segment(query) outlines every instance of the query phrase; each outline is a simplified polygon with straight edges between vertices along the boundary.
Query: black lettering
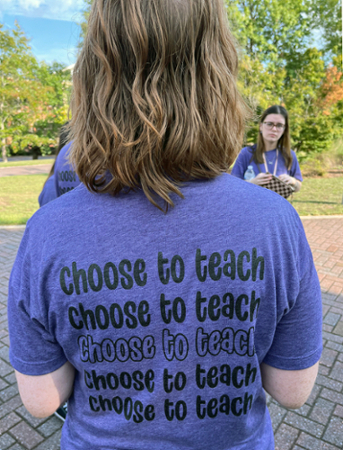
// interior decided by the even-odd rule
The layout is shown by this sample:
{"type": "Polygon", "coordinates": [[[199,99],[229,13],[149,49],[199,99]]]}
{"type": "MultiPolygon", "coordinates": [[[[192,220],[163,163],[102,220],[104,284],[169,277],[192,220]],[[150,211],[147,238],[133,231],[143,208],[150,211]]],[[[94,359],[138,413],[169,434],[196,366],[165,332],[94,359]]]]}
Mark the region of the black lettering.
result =
{"type": "Polygon", "coordinates": [[[218,370],[216,366],[210,368],[207,374],[207,383],[210,388],[215,388],[218,384],[218,379],[217,374],[218,376],[218,370]]]}
{"type": "Polygon", "coordinates": [[[76,293],[79,295],[81,294],[80,287],[80,276],[82,280],[82,284],[84,293],[88,293],[87,278],[86,273],[84,269],[77,270],[76,262],[73,262],[72,265],[73,279],[76,293]]]}
{"type": "Polygon", "coordinates": [[[71,275],[70,269],[68,267],[64,267],[61,269],[60,276],[60,285],[63,292],[68,295],[72,295],[74,291],[74,288],[72,283],[69,284],[69,288],[68,289],[66,283],[65,279],[65,275],[66,273],[69,278],[71,275]]]}
{"type": "Polygon", "coordinates": [[[119,380],[117,375],[113,373],[108,373],[106,377],[106,381],[108,386],[111,390],[116,390],[119,386],[119,380]]]}
{"type": "Polygon", "coordinates": [[[249,298],[247,295],[243,294],[239,296],[236,301],[235,310],[237,318],[241,321],[245,321],[248,319],[249,315],[248,311],[245,311],[242,315],[242,304],[244,301],[245,305],[248,305],[249,303],[249,298]]]}
{"type": "Polygon", "coordinates": [[[109,315],[107,310],[104,306],[100,305],[97,305],[95,311],[95,315],[96,321],[100,329],[104,330],[108,328],[109,326],[109,315]]]}
{"type": "Polygon", "coordinates": [[[169,261],[167,258],[163,258],[163,254],[164,253],[160,252],[158,254],[158,272],[160,281],[165,285],[169,283],[170,274],[170,270],[168,267],[164,273],[164,266],[166,263],[167,265],[169,261]]]}
{"type": "Polygon", "coordinates": [[[140,423],[144,420],[142,414],[140,413],[143,413],[143,403],[138,400],[136,400],[134,404],[134,410],[133,421],[136,423],[140,423]]]}
{"type": "Polygon", "coordinates": [[[91,264],[88,270],[88,279],[89,285],[92,290],[96,292],[98,292],[102,289],[103,285],[103,280],[102,273],[100,267],[96,264],[91,264]],[[96,271],[97,275],[97,284],[95,283],[94,278],[94,270],[96,271]]]}
{"type": "Polygon", "coordinates": [[[206,403],[204,400],[203,401],[200,395],[198,395],[196,399],[196,409],[197,417],[200,419],[204,419],[206,416],[206,406],[203,406],[207,404],[206,403]]]}
{"type": "Polygon", "coordinates": [[[230,293],[225,293],[223,297],[223,303],[226,304],[222,309],[223,316],[230,319],[233,319],[234,315],[234,296],[230,293]],[[227,305],[227,300],[229,297],[229,301],[227,305]]]}
{"type": "Polygon", "coordinates": [[[203,271],[202,273],[202,270],[201,263],[207,259],[206,255],[202,255],[200,249],[197,249],[196,254],[196,274],[199,281],[204,282],[205,282],[207,275],[207,268],[205,264],[203,271]]]}
{"type": "Polygon", "coordinates": [[[130,274],[125,270],[125,265],[130,273],[131,269],[132,271],[132,266],[130,261],[126,259],[123,259],[119,264],[119,271],[121,275],[125,278],[121,278],[121,284],[124,289],[128,290],[132,288],[133,286],[133,280],[130,274]]]}
{"type": "Polygon", "coordinates": [[[132,384],[132,380],[130,374],[126,372],[122,372],[120,375],[120,382],[123,388],[126,389],[130,389],[132,384]]]}
{"type": "Polygon", "coordinates": [[[214,295],[212,296],[211,296],[208,309],[209,317],[212,321],[216,321],[219,319],[220,315],[220,310],[216,312],[220,304],[220,298],[218,295],[214,295]]]}
{"type": "Polygon", "coordinates": [[[196,384],[198,388],[203,389],[205,388],[206,384],[206,379],[204,375],[206,374],[206,370],[201,368],[201,364],[197,364],[196,369],[196,384]]]}
{"type": "Polygon", "coordinates": [[[257,298],[256,300],[255,295],[256,295],[255,291],[252,291],[250,306],[250,319],[251,323],[254,319],[254,316],[256,320],[257,318],[257,316],[260,304],[260,298],[257,298]],[[256,310],[256,315],[255,313],[256,310]]]}
{"type": "Polygon", "coordinates": [[[252,281],[256,281],[258,267],[260,266],[259,279],[262,280],[264,279],[264,271],[265,263],[264,258],[263,256],[257,257],[257,249],[253,247],[252,260],[252,281]]]}
{"type": "Polygon", "coordinates": [[[148,314],[149,310],[149,304],[147,301],[143,300],[144,301],[141,301],[138,307],[138,319],[140,323],[143,327],[146,327],[150,325],[151,317],[151,316],[152,315],[148,314]]]}
{"type": "Polygon", "coordinates": [[[133,329],[137,328],[138,324],[137,318],[132,314],[136,312],[136,305],[135,303],[130,301],[130,302],[125,303],[124,308],[124,313],[126,314],[127,318],[125,321],[126,324],[129,329],[133,329]],[[131,308],[132,312],[131,314],[130,310],[131,308]]]}
{"type": "Polygon", "coordinates": [[[134,278],[137,285],[141,287],[145,286],[147,282],[147,275],[145,272],[144,274],[146,265],[144,260],[142,259],[138,259],[135,261],[134,268],[134,278]],[[143,277],[139,276],[143,273],[143,277]]]}
{"type": "Polygon", "coordinates": [[[250,410],[252,408],[253,396],[254,395],[250,395],[249,397],[248,393],[245,393],[244,397],[243,408],[243,414],[245,414],[246,415],[249,409],[250,410]]]}
{"type": "Polygon", "coordinates": [[[236,398],[234,398],[231,403],[231,409],[234,416],[238,417],[242,415],[243,409],[244,408],[240,407],[238,410],[237,405],[238,402],[241,406],[242,405],[242,398],[238,397],[236,398]]]}
{"type": "Polygon", "coordinates": [[[244,259],[245,257],[248,263],[250,262],[250,254],[246,251],[244,251],[239,254],[237,262],[237,271],[239,278],[243,281],[247,281],[249,278],[251,272],[249,268],[244,275],[244,259]]]}
{"type": "Polygon", "coordinates": [[[236,269],[236,258],[235,253],[231,250],[226,250],[224,254],[224,261],[227,261],[229,256],[230,256],[230,261],[226,264],[225,264],[223,268],[223,272],[225,276],[230,278],[233,280],[235,279],[236,269]]]}
{"type": "Polygon", "coordinates": [[[245,381],[245,386],[248,386],[251,382],[251,384],[255,382],[256,377],[257,373],[257,369],[255,367],[251,369],[251,365],[250,362],[247,366],[246,370],[245,381]]]}
{"type": "Polygon", "coordinates": [[[212,280],[216,281],[220,280],[222,272],[222,269],[219,267],[221,263],[221,255],[218,253],[213,253],[210,258],[209,261],[209,274],[212,280]],[[217,272],[216,273],[216,269],[218,268],[217,272]]]}
{"type": "Polygon", "coordinates": [[[183,259],[178,255],[174,255],[171,261],[171,274],[173,281],[177,283],[181,283],[183,281],[185,273],[185,268],[183,259]],[[177,262],[179,266],[179,274],[178,276],[176,270],[176,266],[177,262]]]}
{"type": "Polygon", "coordinates": [[[206,320],[207,312],[207,307],[204,306],[202,309],[202,304],[207,302],[205,301],[207,301],[206,297],[202,297],[200,291],[197,291],[196,300],[196,315],[199,322],[203,322],[206,320]]]}
{"type": "Polygon", "coordinates": [[[98,403],[96,398],[92,396],[89,397],[89,402],[91,411],[96,412],[100,411],[100,407],[98,406],[94,406],[98,403]]]}
{"type": "Polygon", "coordinates": [[[121,308],[118,304],[114,303],[110,306],[110,317],[111,323],[114,328],[122,328],[124,320],[123,315],[122,309],[121,308]]]}
{"type": "Polygon", "coordinates": [[[238,376],[240,373],[243,377],[244,373],[244,368],[240,366],[237,366],[236,368],[235,366],[232,372],[232,382],[234,387],[238,389],[242,387],[244,383],[243,378],[239,381],[238,380],[238,376]]]}
{"type": "Polygon", "coordinates": [[[113,290],[115,290],[118,286],[118,271],[116,267],[113,263],[109,262],[105,264],[104,271],[104,277],[105,283],[108,289],[113,290]],[[111,269],[112,273],[113,281],[111,280],[110,271],[111,269]]]}
{"type": "Polygon", "coordinates": [[[79,310],[81,314],[84,324],[87,330],[91,329],[89,327],[88,320],[89,318],[90,326],[94,331],[96,328],[96,323],[94,314],[92,310],[84,310],[83,304],[81,303],[79,303],[79,310]]]}
{"type": "Polygon", "coordinates": [[[80,319],[77,325],[74,319],[74,315],[77,316],[79,316],[78,310],[74,307],[69,307],[68,311],[68,315],[69,321],[73,328],[77,329],[79,330],[83,328],[83,323],[80,319]]]}

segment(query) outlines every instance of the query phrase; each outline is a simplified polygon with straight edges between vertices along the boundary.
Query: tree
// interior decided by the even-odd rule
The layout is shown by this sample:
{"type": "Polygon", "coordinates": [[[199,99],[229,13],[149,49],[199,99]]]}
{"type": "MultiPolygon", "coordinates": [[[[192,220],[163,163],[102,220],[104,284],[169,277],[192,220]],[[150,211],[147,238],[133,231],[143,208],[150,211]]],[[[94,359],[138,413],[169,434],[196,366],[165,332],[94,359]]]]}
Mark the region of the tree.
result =
{"type": "Polygon", "coordinates": [[[322,32],[322,39],[324,43],[323,50],[325,52],[330,52],[332,57],[339,57],[342,53],[342,2],[339,0],[316,0],[314,8],[314,14],[320,19],[320,28],[322,32]]]}
{"type": "Polygon", "coordinates": [[[32,54],[27,38],[17,23],[13,30],[7,30],[0,24],[0,138],[2,145],[2,160],[7,161],[7,154],[6,147],[11,146],[12,150],[16,151],[23,148],[42,149],[48,152],[56,145],[56,138],[58,134],[57,127],[65,121],[67,116],[63,91],[63,83],[68,75],[63,73],[61,66],[55,65],[51,67],[44,64],[39,64],[32,54]]]}
{"type": "Polygon", "coordinates": [[[82,47],[83,41],[87,31],[88,22],[88,18],[90,13],[92,2],[94,0],[84,0],[86,6],[83,12],[83,20],[80,25],[81,25],[81,31],[79,47],[82,47]]]}
{"type": "MultiPolygon", "coordinates": [[[[242,56],[240,80],[241,91],[258,115],[271,104],[283,104],[290,113],[292,128],[293,148],[299,152],[300,159],[314,152],[324,151],[342,131],[338,125],[341,111],[339,107],[342,78],[337,64],[332,67],[327,65],[327,52],[334,56],[337,33],[337,21],[331,24],[329,20],[330,12],[334,17],[338,17],[337,0],[330,0],[324,5],[322,0],[286,0],[282,2],[275,0],[226,0],[227,9],[233,32],[240,43],[242,56]],[[313,30],[329,30],[331,26],[331,32],[326,34],[323,48],[316,48],[314,40],[313,30]]],[[[247,142],[256,141],[257,133],[257,119],[247,131],[247,142]]]]}

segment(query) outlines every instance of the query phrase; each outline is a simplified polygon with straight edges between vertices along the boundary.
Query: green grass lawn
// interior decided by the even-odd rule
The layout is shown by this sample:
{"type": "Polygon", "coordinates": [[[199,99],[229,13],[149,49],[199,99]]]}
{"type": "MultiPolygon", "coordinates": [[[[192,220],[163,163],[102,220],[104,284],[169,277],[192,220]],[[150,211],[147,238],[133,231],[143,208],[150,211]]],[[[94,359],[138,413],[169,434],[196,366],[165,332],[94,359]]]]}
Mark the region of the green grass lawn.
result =
{"type": "Polygon", "coordinates": [[[11,167],[24,166],[31,166],[38,165],[49,164],[53,165],[54,159],[39,159],[38,160],[34,160],[14,161],[10,161],[6,163],[2,162],[0,162],[0,169],[3,168],[11,167]]]}
{"type": "Polygon", "coordinates": [[[301,191],[293,195],[293,200],[290,201],[301,216],[307,216],[311,215],[315,216],[320,215],[343,215],[343,206],[342,202],[343,194],[343,177],[334,177],[330,178],[305,178],[302,185],[301,191]]]}
{"type": "Polygon", "coordinates": [[[27,221],[39,207],[38,201],[38,197],[47,178],[47,175],[41,174],[37,175],[15,176],[0,177],[0,225],[13,225],[26,224],[27,221]]]}
{"type": "MultiPolygon", "coordinates": [[[[0,177],[0,225],[9,225],[26,224],[27,221],[39,207],[38,202],[38,197],[48,175],[27,175],[25,176],[20,176],[0,177]]],[[[343,206],[342,202],[343,192],[343,177],[337,177],[333,178],[305,178],[300,192],[294,195],[291,201],[293,205],[300,215],[306,216],[311,215],[343,215],[343,206]]]]}

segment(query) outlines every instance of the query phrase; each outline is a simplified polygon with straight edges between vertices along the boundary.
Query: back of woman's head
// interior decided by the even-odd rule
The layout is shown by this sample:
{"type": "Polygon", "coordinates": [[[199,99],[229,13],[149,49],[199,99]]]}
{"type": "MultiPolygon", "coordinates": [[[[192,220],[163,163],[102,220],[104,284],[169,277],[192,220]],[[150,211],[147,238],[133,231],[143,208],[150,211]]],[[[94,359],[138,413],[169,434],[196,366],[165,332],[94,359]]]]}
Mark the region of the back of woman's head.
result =
{"type": "Polygon", "coordinates": [[[249,112],[237,91],[236,82],[238,61],[234,41],[228,27],[223,0],[95,0],[90,15],[87,35],[74,71],[74,91],[72,107],[71,137],[74,141],[71,159],[81,180],[90,190],[116,194],[126,187],[143,189],[147,197],[155,204],[156,194],[171,205],[170,192],[180,194],[178,183],[191,178],[212,178],[227,170],[241,146],[245,121],[249,112]],[[103,175],[108,170],[113,178],[108,182],[103,175]]]}

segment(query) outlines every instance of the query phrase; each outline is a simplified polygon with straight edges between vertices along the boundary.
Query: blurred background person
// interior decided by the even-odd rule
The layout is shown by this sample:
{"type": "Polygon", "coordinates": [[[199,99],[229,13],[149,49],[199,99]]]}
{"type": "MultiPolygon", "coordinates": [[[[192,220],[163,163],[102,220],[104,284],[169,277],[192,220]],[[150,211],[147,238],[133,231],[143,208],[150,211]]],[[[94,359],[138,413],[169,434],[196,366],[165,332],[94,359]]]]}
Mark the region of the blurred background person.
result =
{"type": "Polygon", "coordinates": [[[68,140],[68,127],[67,129],[68,121],[61,128],[59,139],[59,143],[54,162],[51,168],[50,172],[41,192],[39,196],[38,200],[40,207],[44,206],[44,205],[58,197],[57,193],[56,184],[55,167],[56,169],[56,161],[61,150],[67,144],[68,140]]]}
{"type": "Polygon", "coordinates": [[[292,187],[296,193],[301,189],[303,179],[301,173],[300,167],[295,153],[291,148],[289,120],[287,111],[283,106],[275,105],[265,110],[260,118],[258,139],[256,145],[244,147],[239,154],[232,169],[231,174],[239,178],[244,179],[254,184],[262,186],[267,184],[271,179],[271,174],[275,175],[281,180],[292,187]]]}

